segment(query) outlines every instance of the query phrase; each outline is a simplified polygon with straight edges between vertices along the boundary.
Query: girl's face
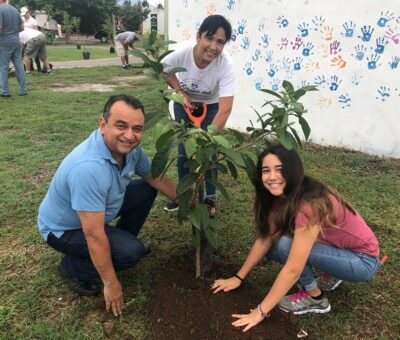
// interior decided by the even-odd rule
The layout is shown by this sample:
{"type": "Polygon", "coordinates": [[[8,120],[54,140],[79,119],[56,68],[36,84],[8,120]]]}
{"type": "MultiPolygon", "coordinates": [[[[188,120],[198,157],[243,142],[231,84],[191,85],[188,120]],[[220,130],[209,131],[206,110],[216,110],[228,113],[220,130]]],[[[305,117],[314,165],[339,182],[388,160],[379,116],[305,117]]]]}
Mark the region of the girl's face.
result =
{"type": "Polygon", "coordinates": [[[284,189],[286,185],[286,182],[282,174],[282,163],[276,155],[272,154],[268,154],[268,155],[264,157],[262,164],[262,181],[265,187],[272,195],[277,196],[284,196],[284,189]]]}
{"type": "Polygon", "coordinates": [[[202,66],[210,64],[213,60],[217,58],[222,52],[226,42],[226,38],[225,31],[222,27],[219,27],[213,35],[209,35],[205,32],[201,33],[202,34],[197,33],[197,44],[195,48],[195,61],[202,66]]]}

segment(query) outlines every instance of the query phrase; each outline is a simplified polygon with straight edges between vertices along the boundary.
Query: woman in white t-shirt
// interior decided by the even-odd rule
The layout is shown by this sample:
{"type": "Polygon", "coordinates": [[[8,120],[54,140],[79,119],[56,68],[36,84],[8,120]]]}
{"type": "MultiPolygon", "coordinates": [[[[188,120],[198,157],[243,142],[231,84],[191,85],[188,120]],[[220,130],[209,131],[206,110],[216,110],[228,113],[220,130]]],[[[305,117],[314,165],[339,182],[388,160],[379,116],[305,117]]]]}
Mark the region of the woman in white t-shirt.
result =
{"type": "MultiPolygon", "coordinates": [[[[230,40],[232,32],[231,24],[222,15],[211,15],[202,22],[196,36],[196,41],[185,43],[178,49],[166,56],[162,62],[166,64],[165,73],[176,67],[184,67],[186,71],[177,73],[167,78],[167,82],[170,87],[183,95],[183,105],[174,101],[174,110],[175,120],[179,122],[183,120],[189,126],[195,124],[190,119],[186,111],[203,110],[203,104],[207,105],[206,116],[200,126],[204,131],[211,124],[216,126],[218,132],[222,131],[231,112],[234,98],[235,86],[235,74],[232,59],[224,50],[225,44],[230,40]]],[[[187,169],[183,166],[187,159],[183,145],[179,145],[178,150],[178,157],[177,164],[179,181],[187,174],[187,169]]],[[[211,210],[215,212],[215,187],[206,181],[206,202],[211,206],[211,210]]],[[[171,212],[179,207],[173,202],[168,202],[164,209],[171,212]]]]}

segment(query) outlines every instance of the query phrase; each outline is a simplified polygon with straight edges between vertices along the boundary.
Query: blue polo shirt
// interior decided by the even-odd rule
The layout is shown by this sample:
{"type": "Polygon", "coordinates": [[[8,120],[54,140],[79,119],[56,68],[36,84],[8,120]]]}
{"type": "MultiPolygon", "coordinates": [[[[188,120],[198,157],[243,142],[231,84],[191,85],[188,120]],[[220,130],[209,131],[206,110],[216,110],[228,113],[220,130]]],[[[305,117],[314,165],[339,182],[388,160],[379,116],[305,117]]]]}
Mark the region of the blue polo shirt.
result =
{"type": "Polygon", "coordinates": [[[51,231],[56,237],[61,237],[65,231],[74,230],[82,228],[77,211],[96,212],[105,211],[105,223],[109,223],[118,213],[123,203],[126,187],[132,179],[132,175],[147,176],[151,174],[151,162],[140,146],[136,148],[126,155],[126,165],[121,169],[118,163],[112,156],[99,130],[96,130],[82,143],[73,150],[62,162],[50,184],[49,189],[39,208],[38,221],[39,230],[43,239],[47,240],[48,235],[51,231]]]}

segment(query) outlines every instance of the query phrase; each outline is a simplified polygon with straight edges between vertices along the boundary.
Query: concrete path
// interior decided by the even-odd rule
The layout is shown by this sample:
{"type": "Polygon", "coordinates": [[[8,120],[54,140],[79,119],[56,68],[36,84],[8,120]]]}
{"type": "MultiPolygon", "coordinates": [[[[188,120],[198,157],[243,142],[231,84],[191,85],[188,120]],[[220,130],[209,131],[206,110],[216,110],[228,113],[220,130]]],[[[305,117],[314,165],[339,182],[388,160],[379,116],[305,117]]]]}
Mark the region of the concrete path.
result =
{"type": "MultiPolygon", "coordinates": [[[[100,66],[121,65],[121,59],[118,57],[114,57],[116,58],[100,59],[79,60],[69,61],[53,62],[49,61],[53,64],[54,69],[72,68],[91,67],[100,66]]],[[[129,56],[129,60],[131,64],[138,63],[142,63],[142,62],[139,58],[131,56],[129,56]]]]}

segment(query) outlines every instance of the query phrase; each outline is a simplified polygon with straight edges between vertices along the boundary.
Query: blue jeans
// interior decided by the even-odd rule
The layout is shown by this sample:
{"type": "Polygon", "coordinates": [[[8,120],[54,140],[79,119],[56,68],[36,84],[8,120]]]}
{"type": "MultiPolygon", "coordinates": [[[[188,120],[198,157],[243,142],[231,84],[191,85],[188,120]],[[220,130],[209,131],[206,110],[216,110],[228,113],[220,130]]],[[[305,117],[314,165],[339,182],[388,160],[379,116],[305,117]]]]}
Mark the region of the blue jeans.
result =
{"type": "MultiPolygon", "coordinates": [[[[110,245],[112,262],[115,270],[119,271],[134,267],[145,253],[145,248],[143,244],[137,237],[146,219],[158,192],[143,180],[133,180],[127,187],[123,204],[118,215],[120,216],[116,227],[104,226],[110,245]]],[[[99,276],[93,264],[90,255],[85,236],[81,228],[73,231],[66,231],[60,239],[50,233],[48,237],[47,242],[52,248],[65,254],[61,261],[61,265],[65,271],[74,277],[82,281],[90,281],[99,276]]]]}
{"type": "MultiPolygon", "coordinates": [[[[381,266],[379,259],[363,253],[354,252],[346,249],[342,249],[322,243],[316,242],[313,247],[310,254],[303,271],[298,281],[298,285],[301,286],[304,290],[309,291],[317,287],[317,283],[314,275],[313,268],[326,273],[344,281],[369,281],[380,268],[381,266]]],[[[286,236],[284,236],[277,240],[266,256],[267,258],[285,265],[292,243],[292,239],[286,236]]]]}
{"type": "MultiPolygon", "coordinates": [[[[187,160],[187,157],[184,146],[183,144],[178,144],[178,153],[177,162],[178,174],[179,182],[181,182],[185,175],[188,174],[188,169],[184,165],[187,160]]],[[[213,104],[207,104],[207,114],[205,119],[201,124],[201,128],[206,131],[208,126],[211,124],[218,110],[218,103],[213,104]]],[[[178,122],[184,121],[189,128],[192,124],[182,105],[178,103],[174,102],[174,108],[175,120],[178,122]]],[[[208,171],[205,176],[206,183],[205,188],[206,193],[204,197],[212,198],[216,198],[216,190],[215,186],[207,181],[207,179],[211,178],[211,173],[212,172],[208,171]]]]}
{"type": "Polygon", "coordinates": [[[17,79],[19,83],[19,94],[26,94],[26,84],[24,67],[23,65],[21,51],[19,44],[15,46],[0,46],[0,91],[2,95],[10,95],[8,80],[8,72],[10,59],[14,65],[17,79]]]}

